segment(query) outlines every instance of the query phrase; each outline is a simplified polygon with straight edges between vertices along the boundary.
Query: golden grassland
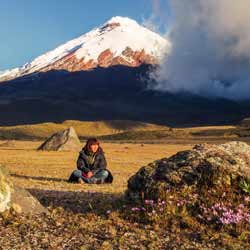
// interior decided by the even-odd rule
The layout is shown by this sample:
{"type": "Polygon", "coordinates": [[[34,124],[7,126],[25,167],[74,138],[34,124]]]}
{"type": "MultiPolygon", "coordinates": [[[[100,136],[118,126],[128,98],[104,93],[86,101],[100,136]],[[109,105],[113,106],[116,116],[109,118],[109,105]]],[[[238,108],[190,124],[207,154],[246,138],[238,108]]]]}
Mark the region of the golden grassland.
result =
{"type": "Polygon", "coordinates": [[[15,141],[15,147],[0,147],[0,164],[8,168],[12,176],[13,181],[18,185],[28,189],[58,190],[59,191],[91,191],[111,193],[121,193],[125,191],[129,177],[135,173],[140,167],[155,160],[175,154],[177,151],[184,150],[191,148],[191,145],[173,145],[161,144],[157,145],[153,144],[136,144],[102,143],[108,163],[108,167],[114,175],[114,180],[113,184],[101,185],[89,185],[71,184],[66,182],[71,172],[75,169],[78,152],[47,152],[35,151],[41,142],[23,141],[15,141]]]}
{"type": "Polygon", "coordinates": [[[79,136],[96,134],[96,135],[113,133],[114,134],[122,131],[129,130],[124,138],[135,139],[127,142],[116,140],[113,142],[102,142],[108,163],[108,167],[114,175],[114,183],[111,185],[97,186],[79,185],[71,184],[66,182],[71,172],[75,169],[78,152],[43,152],[35,150],[43,141],[20,140],[9,141],[5,144],[6,140],[0,141],[0,157],[0,165],[6,166],[10,170],[13,180],[16,184],[29,189],[33,189],[67,191],[83,191],[94,190],[98,192],[108,192],[121,193],[125,191],[129,177],[135,173],[140,167],[158,159],[171,156],[177,152],[183,150],[190,149],[193,144],[204,142],[224,142],[235,138],[228,136],[224,136],[224,132],[236,128],[233,126],[221,126],[172,129],[162,126],[129,121],[91,122],[67,121],[61,124],[49,123],[30,125],[25,125],[10,127],[0,127],[0,136],[7,131],[18,140],[20,135],[30,137],[46,137],[58,131],[73,125],[79,136]],[[168,134],[172,131],[177,137],[167,135],[164,141],[159,139],[164,133],[168,134]],[[195,132],[200,136],[194,137],[190,135],[195,132]],[[145,141],[137,140],[144,137],[142,136],[146,134],[145,141]]]}

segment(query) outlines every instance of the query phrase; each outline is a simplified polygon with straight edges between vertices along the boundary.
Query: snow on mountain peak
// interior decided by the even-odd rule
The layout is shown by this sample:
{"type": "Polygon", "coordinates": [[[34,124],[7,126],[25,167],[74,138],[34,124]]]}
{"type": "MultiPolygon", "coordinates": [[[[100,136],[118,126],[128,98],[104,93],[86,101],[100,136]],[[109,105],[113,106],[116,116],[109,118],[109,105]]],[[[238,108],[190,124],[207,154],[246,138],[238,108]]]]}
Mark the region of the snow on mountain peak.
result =
{"type": "Polygon", "coordinates": [[[170,46],[168,41],[159,35],[138,24],[137,22],[129,18],[117,16],[112,18],[103,25],[95,29],[52,50],[19,68],[0,74],[0,81],[11,79],[36,72],[52,70],[64,70],[73,71],[88,70],[99,66],[104,67],[121,64],[134,67],[144,63],[150,63],[154,64],[160,61],[165,52],[169,50],[170,46]]]}
{"type": "Polygon", "coordinates": [[[104,24],[104,25],[116,23],[119,23],[121,25],[128,25],[126,26],[133,25],[139,25],[136,21],[127,17],[115,16],[117,17],[113,17],[108,21],[104,24]]]}

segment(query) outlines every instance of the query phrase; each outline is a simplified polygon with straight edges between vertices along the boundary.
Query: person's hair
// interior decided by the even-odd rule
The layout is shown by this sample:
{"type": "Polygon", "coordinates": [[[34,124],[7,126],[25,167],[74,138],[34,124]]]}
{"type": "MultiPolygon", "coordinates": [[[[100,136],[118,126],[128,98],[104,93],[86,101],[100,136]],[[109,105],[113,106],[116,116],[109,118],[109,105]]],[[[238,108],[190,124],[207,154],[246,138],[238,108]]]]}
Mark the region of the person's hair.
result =
{"type": "Polygon", "coordinates": [[[91,145],[98,145],[99,147],[100,143],[96,138],[89,138],[86,142],[86,144],[84,148],[89,152],[91,152],[91,145]]]}

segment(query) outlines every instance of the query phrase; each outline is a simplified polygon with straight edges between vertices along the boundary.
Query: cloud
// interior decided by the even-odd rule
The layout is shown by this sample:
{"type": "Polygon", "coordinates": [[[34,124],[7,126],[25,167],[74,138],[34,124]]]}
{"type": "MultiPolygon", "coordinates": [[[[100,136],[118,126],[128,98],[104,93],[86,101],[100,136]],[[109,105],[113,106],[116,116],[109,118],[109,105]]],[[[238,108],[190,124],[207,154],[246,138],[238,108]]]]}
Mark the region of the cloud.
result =
{"type": "Polygon", "coordinates": [[[151,7],[152,11],[150,16],[146,18],[143,18],[143,20],[142,24],[146,27],[153,31],[161,33],[165,36],[165,32],[166,34],[168,30],[166,24],[169,23],[169,17],[170,15],[168,9],[169,11],[169,1],[163,0],[151,0],[151,7]]]}
{"type": "MultiPolygon", "coordinates": [[[[172,45],[171,52],[166,57],[159,70],[154,73],[154,77],[158,83],[156,87],[158,89],[176,93],[180,91],[186,91],[207,96],[214,96],[224,97],[232,99],[250,99],[250,11],[250,0],[244,0],[170,0],[170,6],[173,17],[169,39],[172,45]]],[[[153,1],[155,10],[159,9],[158,5],[159,1],[153,1]]],[[[164,23],[169,26],[169,21],[164,23]]]]}
{"type": "Polygon", "coordinates": [[[159,32],[159,24],[156,23],[155,18],[153,15],[148,18],[147,19],[143,18],[142,25],[147,28],[151,30],[151,31],[158,32],[159,32]]]}

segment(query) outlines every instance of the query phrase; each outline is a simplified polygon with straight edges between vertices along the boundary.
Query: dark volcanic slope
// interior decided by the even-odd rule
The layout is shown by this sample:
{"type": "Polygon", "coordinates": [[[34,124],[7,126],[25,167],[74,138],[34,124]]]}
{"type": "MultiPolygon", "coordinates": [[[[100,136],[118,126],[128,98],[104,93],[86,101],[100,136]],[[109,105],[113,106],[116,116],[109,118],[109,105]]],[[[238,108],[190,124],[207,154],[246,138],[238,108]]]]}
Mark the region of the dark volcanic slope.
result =
{"type": "Polygon", "coordinates": [[[122,66],[118,66],[107,68],[100,68],[90,71],[84,71],[72,73],[64,71],[52,71],[28,76],[4,83],[0,84],[0,125],[8,125],[34,123],[48,121],[60,122],[69,119],[84,120],[117,119],[136,120],[166,124],[172,126],[197,125],[206,124],[222,124],[235,122],[249,115],[250,115],[250,102],[238,103],[222,99],[208,99],[192,95],[184,94],[175,95],[167,93],[163,93],[150,90],[146,90],[146,83],[145,79],[150,66],[144,65],[137,68],[133,68],[122,66]]]}

